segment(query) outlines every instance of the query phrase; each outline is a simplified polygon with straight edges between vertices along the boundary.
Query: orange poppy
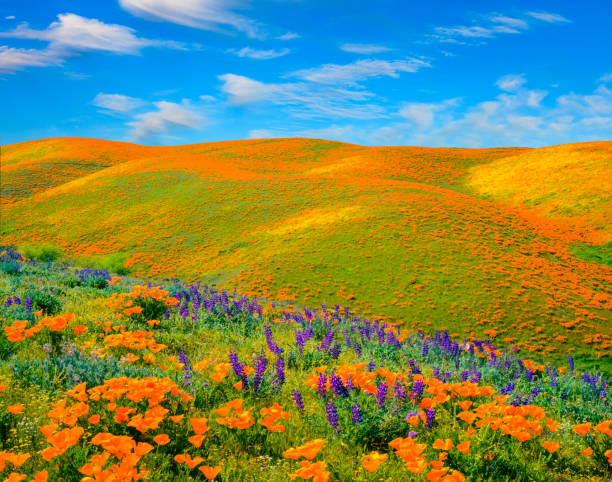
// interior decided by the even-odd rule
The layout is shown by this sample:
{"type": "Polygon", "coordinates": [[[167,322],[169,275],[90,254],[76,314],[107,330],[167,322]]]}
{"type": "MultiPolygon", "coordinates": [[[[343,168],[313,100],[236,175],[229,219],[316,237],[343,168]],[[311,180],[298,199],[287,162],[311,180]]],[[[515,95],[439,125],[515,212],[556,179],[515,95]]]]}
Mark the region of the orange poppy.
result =
{"type": "Polygon", "coordinates": [[[579,424],[573,428],[574,432],[578,434],[582,437],[583,437],[587,434],[591,427],[592,423],[588,421],[588,423],[579,424]]]}
{"type": "Polygon", "coordinates": [[[362,465],[368,472],[372,473],[377,470],[380,465],[388,458],[388,454],[380,454],[376,451],[369,454],[365,455],[362,461],[362,465]]]}
{"type": "Polygon", "coordinates": [[[467,454],[469,451],[470,445],[470,441],[464,441],[464,442],[457,444],[456,449],[461,452],[465,454],[467,454]]]}
{"type": "Polygon", "coordinates": [[[167,434],[163,433],[165,434],[160,434],[154,437],[153,440],[159,445],[163,445],[161,446],[168,444],[170,440],[170,438],[167,434]]]}
{"type": "Polygon", "coordinates": [[[560,445],[559,443],[552,441],[548,441],[546,442],[542,442],[541,444],[548,452],[552,454],[553,453],[559,449],[560,445]]]}
{"type": "Polygon", "coordinates": [[[25,410],[25,408],[23,405],[19,404],[14,404],[16,405],[11,405],[7,407],[7,410],[14,415],[19,414],[25,410]]]}
{"type": "Polygon", "coordinates": [[[199,467],[198,468],[204,475],[208,480],[212,480],[219,474],[221,470],[221,466],[212,467],[205,465],[199,467]]]}

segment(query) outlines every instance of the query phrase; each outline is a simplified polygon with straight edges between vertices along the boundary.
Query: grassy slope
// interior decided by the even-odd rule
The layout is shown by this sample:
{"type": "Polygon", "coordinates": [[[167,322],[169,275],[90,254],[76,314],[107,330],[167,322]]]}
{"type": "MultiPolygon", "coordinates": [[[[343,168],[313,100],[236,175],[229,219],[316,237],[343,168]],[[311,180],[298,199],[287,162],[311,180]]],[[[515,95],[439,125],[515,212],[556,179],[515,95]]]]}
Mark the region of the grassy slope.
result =
{"type": "MultiPolygon", "coordinates": [[[[550,208],[538,213],[523,207],[551,192],[551,183],[541,186],[542,194],[485,190],[500,175],[513,179],[507,160],[519,170],[523,162],[538,166],[538,152],[546,159],[546,176],[551,176],[550,149],[433,149],[414,147],[373,148],[309,139],[255,140],[154,148],[85,139],[53,139],[4,148],[2,175],[13,176],[21,196],[6,208],[1,235],[8,243],[54,241],[73,257],[127,251],[137,274],[214,282],[246,292],[312,306],[318,303],[349,305],[366,314],[393,318],[418,326],[429,324],[461,334],[481,335],[483,329],[497,329],[499,338],[521,340],[521,347],[560,356],[571,346],[586,358],[595,352],[610,357],[611,268],[582,261],[571,254],[570,246],[593,241],[593,234],[610,213],[605,196],[596,190],[597,210],[579,202],[584,196],[571,194],[562,210],[550,208]],[[40,158],[97,160],[89,173],[63,168],[52,183],[34,188],[29,172],[40,158]],[[496,197],[514,205],[501,204],[496,197]]],[[[582,176],[582,167],[574,161],[584,145],[569,145],[562,154],[571,159],[566,168],[582,176]]],[[[588,152],[607,149],[606,143],[593,143],[588,152]]],[[[600,175],[611,163],[598,163],[600,175]]]]}

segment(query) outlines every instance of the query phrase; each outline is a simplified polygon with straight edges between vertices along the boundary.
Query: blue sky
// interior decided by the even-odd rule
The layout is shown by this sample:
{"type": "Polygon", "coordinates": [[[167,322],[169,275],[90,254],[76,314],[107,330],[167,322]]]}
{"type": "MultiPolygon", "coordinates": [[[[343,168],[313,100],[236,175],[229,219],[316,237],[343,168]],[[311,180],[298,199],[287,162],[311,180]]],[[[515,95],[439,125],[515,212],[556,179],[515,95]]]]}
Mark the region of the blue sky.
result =
{"type": "Polygon", "coordinates": [[[176,144],[263,137],[313,137],[370,145],[410,145],[467,147],[530,146],[612,139],[612,1],[449,2],[330,0],[115,0],[86,2],[71,0],[14,0],[0,2],[0,145],[45,137],[83,136],[150,144],[176,144]]]}

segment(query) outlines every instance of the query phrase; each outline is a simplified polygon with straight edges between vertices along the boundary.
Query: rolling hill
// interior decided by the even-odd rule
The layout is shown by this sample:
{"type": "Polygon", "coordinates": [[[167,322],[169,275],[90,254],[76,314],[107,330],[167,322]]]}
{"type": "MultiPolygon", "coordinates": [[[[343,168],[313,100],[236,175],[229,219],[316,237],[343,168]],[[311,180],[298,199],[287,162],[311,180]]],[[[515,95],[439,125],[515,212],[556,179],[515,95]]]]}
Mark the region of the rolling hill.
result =
{"type": "Polygon", "coordinates": [[[517,148],[473,149],[405,147],[369,147],[312,139],[275,139],[234,141],[167,147],[150,147],[94,139],[58,138],[2,146],[2,237],[4,244],[54,243],[74,259],[123,252],[136,275],[204,281],[270,299],[303,305],[346,305],[367,316],[399,321],[408,326],[446,329],[461,336],[490,336],[500,343],[516,343],[520,349],[559,358],[570,349],[587,363],[609,365],[612,354],[612,268],[580,252],[602,253],[609,249],[612,232],[612,142],[600,142],[531,149],[517,148]]]}

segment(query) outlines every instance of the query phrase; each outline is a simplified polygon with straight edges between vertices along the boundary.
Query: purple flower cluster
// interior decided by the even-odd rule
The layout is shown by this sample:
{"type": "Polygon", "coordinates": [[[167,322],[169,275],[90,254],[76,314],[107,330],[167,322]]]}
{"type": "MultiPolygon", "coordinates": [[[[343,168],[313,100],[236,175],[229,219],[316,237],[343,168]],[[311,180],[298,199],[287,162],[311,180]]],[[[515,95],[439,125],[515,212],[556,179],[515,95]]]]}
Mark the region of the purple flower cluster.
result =
{"type": "Polygon", "coordinates": [[[419,400],[422,398],[424,389],[424,384],[422,380],[416,380],[413,385],[412,389],[411,398],[415,400],[419,400]]]}
{"type": "Polygon", "coordinates": [[[285,367],[284,360],[281,356],[277,359],[276,366],[276,376],[274,382],[275,386],[279,387],[283,385],[285,382],[285,367]]]}
{"type": "Polygon", "coordinates": [[[339,426],[339,421],[338,417],[337,408],[332,402],[328,402],[326,409],[327,415],[327,419],[331,427],[335,429],[338,434],[340,433],[339,426]]]}
{"type": "Polygon", "coordinates": [[[292,393],[292,397],[299,412],[303,414],[304,412],[304,404],[303,399],[301,393],[296,390],[295,389],[292,393]]]}
{"type": "Polygon", "coordinates": [[[387,384],[383,381],[381,381],[378,386],[376,397],[377,402],[379,407],[383,407],[385,403],[386,399],[386,396],[388,388],[387,384]]]}
{"type": "Polygon", "coordinates": [[[255,371],[252,387],[254,391],[258,390],[262,380],[267,367],[267,360],[264,353],[262,349],[259,357],[256,357],[254,365],[255,371]]]}
{"type": "Polygon", "coordinates": [[[353,404],[351,409],[352,417],[351,419],[353,424],[361,423],[362,421],[362,415],[359,404],[353,404]]]}
{"type": "Polygon", "coordinates": [[[269,350],[274,354],[278,356],[282,354],[284,350],[277,345],[273,338],[272,330],[270,326],[266,324],[264,327],[265,336],[269,350]]]}
{"type": "Polygon", "coordinates": [[[237,355],[234,350],[231,350],[229,357],[234,373],[239,377],[240,377],[243,383],[243,389],[248,389],[248,379],[244,371],[244,367],[239,361],[237,355]]]}

